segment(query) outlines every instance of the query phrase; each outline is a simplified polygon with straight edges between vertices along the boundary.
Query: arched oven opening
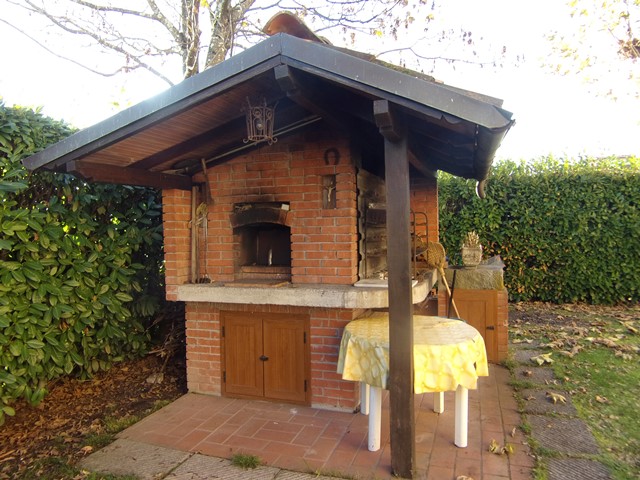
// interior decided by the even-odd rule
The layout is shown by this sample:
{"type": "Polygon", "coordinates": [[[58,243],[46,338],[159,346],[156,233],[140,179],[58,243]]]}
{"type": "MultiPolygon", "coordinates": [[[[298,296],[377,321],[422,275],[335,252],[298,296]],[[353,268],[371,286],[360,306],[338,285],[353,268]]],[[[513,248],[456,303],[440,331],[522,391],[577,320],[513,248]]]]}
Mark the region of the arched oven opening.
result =
{"type": "Polygon", "coordinates": [[[285,203],[269,203],[243,203],[235,205],[231,220],[234,231],[234,241],[236,252],[236,263],[235,279],[242,281],[249,280],[272,281],[291,281],[291,233],[288,219],[289,205],[285,203]]]}

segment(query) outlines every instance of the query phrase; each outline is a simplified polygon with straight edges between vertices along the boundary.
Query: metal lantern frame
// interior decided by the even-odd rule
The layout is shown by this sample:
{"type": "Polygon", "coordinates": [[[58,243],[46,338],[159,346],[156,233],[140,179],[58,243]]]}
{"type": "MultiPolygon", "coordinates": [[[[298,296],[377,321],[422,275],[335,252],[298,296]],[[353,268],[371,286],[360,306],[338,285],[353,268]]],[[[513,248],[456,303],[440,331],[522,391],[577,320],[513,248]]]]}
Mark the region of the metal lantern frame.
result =
{"type": "Polygon", "coordinates": [[[272,107],[268,106],[265,98],[257,105],[253,106],[247,96],[245,109],[247,132],[247,138],[243,140],[245,143],[252,142],[261,142],[265,141],[270,145],[277,141],[273,134],[275,118],[275,112],[276,102],[272,107]]]}

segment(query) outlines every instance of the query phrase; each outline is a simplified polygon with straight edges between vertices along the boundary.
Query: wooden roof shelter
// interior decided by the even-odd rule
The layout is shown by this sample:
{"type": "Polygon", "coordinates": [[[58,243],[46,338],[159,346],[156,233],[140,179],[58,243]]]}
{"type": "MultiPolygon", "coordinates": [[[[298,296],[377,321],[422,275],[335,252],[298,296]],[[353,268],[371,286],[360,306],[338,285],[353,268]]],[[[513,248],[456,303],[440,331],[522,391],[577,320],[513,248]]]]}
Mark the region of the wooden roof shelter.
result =
{"type": "Polygon", "coordinates": [[[502,109],[500,100],[447,86],[420,74],[377,63],[368,56],[281,33],[189,79],[98,124],[77,133],[23,161],[29,169],[46,168],[74,173],[93,181],[150,186],[160,188],[191,188],[191,175],[201,170],[200,158],[205,158],[208,165],[222,161],[257,145],[243,142],[246,132],[243,108],[248,100],[265,99],[270,106],[278,101],[274,133],[279,136],[307,128],[319,121],[326,121],[353,135],[365,147],[369,162],[383,164],[382,142],[373,103],[383,99],[407,116],[407,138],[412,170],[430,175],[439,170],[480,181],[486,180],[495,153],[502,139],[513,123],[510,113],[502,109]]]}
{"type": "MultiPolygon", "coordinates": [[[[270,106],[277,103],[274,133],[279,137],[326,122],[348,135],[362,147],[363,168],[385,177],[387,194],[388,249],[391,372],[390,377],[392,466],[398,476],[411,477],[414,464],[412,317],[409,218],[409,175],[433,175],[439,170],[482,182],[486,180],[497,148],[513,123],[510,113],[501,108],[501,100],[448,86],[423,75],[376,62],[372,57],[327,45],[303,29],[300,38],[284,33],[278,33],[249,49],[179,84],[96,125],[81,131],[24,160],[28,169],[46,168],[76,174],[90,181],[190,190],[195,174],[202,171],[202,158],[209,167],[257,147],[256,142],[245,142],[247,132],[243,108],[247,102],[265,99],[270,106]]],[[[278,27],[275,21],[274,31],[292,31],[278,27]]]]}

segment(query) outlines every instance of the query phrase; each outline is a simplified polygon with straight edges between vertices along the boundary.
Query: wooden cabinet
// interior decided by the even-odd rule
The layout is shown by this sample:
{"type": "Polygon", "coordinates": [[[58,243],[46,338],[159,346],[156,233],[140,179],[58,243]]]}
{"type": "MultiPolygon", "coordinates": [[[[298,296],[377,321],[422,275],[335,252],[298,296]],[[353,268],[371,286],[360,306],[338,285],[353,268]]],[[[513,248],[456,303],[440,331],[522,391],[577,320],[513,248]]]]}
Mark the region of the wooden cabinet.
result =
{"type": "MultiPolygon", "coordinates": [[[[479,331],[483,337],[486,346],[488,361],[498,363],[506,358],[507,348],[507,291],[491,290],[455,289],[453,295],[456,306],[460,314],[460,318],[464,320],[479,331]]],[[[439,296],[439,314],[446,317],[449,305],[449,295],[441,288],[439,296]]],[[[455,317],[454,309],[451,309],[450,316],[455,317]]]]}
{"type": "Polygon", "coordinates": [[[306,404],[310,402],[309,367],[309,318],[302,315],[237,312],[221,312],[223,339],[223,392],[230,396],[264,399],[306,404]]]}

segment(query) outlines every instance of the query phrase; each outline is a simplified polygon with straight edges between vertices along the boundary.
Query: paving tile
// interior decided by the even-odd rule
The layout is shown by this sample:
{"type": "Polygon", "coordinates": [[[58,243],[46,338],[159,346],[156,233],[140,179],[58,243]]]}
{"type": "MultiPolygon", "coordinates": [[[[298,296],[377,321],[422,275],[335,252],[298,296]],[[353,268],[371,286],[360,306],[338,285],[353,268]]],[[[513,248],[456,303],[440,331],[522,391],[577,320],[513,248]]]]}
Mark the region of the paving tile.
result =
{"type": "Polygon", "coordinates": [[[117,439],[116,441],[80,461],[79,466],[90,471],[123,475],[135,475],[142,480],[152,480],[164,476],[191,456],[190,453],[123,439],[117,439]]]}
{"type": "Polygon", "coordinates": [[[573,455],[578,454],[597,454],[599,450],[594,438],[586,425],[581,420],[572,418],[553,417],[549,417],[541,415],[529,415],[528,420],[531,425],[532,433],[533,438],[546,448],[557,451],[561,453],[573,455]]]}
{"type": "Polygon", "coordinates": [[[245,480],[273,480],[280,470],[276,468],[263,466],[255,469],[242,469],[231,464],[230,460],[196,454],[183,463],[166,477],[166,480],[207,480],[213,478],[223,480],[229,480],[241,478],[245,480]]]}
{"type": "Polygon", "coordinates": [[[524,403],[524,409],[525,413],[536,414],[556,414],[572,416],[578,415],[576,409],[571,400],[571,396],[566,392],[560,390],[550,389],[546,390],[536,389],[526,389],[521,392],[524,403]],[[551,398],[547,397],[547,392],[561,395],[565,400],[564,404],[560,399],[554,403],[551,398]]]}
{"type": "Polygon", "coordinates": [[[534,349],[519,349],[514,352],[514,360],[519,363],[525,365],[531,366],[535,368],[537,364],[532,361],[531,358],[545,353],[550,353],[546,351],[534,349]]]}
{"type": "Polygon", "coordinates": [[[516,368],[514,376],[516,380],[529,382],[540,385],[547,385],[555,380],[555,377],[551,368],[532,366],[527,365],[516,368]]]}
{"type": "Polygon", "coordinates": [[[549,459],[547,463],[548,471],[548,480],[609,480],[612,478],[608,469],[602,464],[598,462],[585,459],[565,458],[563,459],[549,459]]]}

